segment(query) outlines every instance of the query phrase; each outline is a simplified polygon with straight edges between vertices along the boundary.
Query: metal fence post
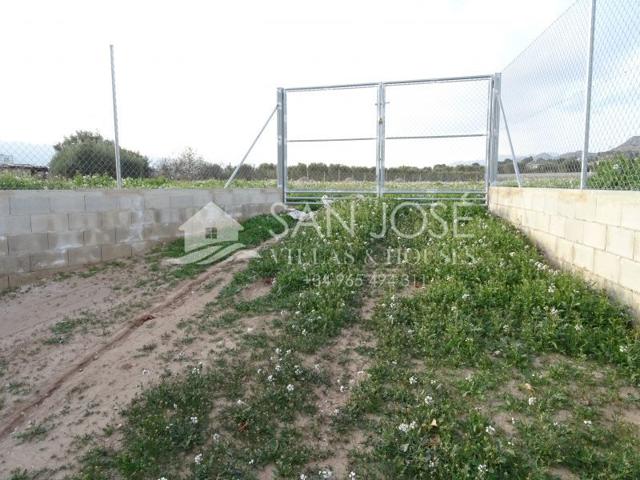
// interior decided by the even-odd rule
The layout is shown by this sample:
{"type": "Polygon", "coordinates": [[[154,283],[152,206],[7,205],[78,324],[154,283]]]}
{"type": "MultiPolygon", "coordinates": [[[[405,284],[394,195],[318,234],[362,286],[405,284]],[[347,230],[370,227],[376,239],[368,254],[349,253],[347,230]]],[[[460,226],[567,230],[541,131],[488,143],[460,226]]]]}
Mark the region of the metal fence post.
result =
{"type": "Polygon", "coordinates": [[[376,141],[377,145],[376,166],[376,193],[378,197],[382,196],[384,192],[385,174],[385,92],[385,85],[381,82],[378,86],[377,99],[377,122],[376,141]]]}
{"type": "Polygon", "coordinates": [[[111,70],[112,90],[113,113],[114,131],[114,143],[115,157],[116,179],[118,189],[122,189],[122,176],[121,171],[120,148],[119,143],[118,120],[117,112],[116,91],[115,71],[114,54],[114,47],[111,43],[110,48],[110,58],[111,70]]]}
{"type": "Polygon", "coordinates": [[[497,180],[499,145],[500,119],[500,110],[499,106],[501,85],[501,73],[496,73],[491,80],[491,90],[489,110],[489,146],[487,158],[486,173],[486,186],[487,194],[489,186],[495,184],[497,180]]]}
{"type": "Polygon", "coordinates": [[[228,179],[224,186],[225,190],[231,184],[237,175],[240,169],[244,164],[249,155],[274,116],[278,107],[276,106],[271,112],[266,121],[253,141],[243,157],[233,171],[231,175],[228,179]]]}
{"type": "Polygon", "coordinates": [[[597,0],[591,0],[590,25],[588,44],[587,75],[586,81],[585,98],[584,125],[584,142],[582,150],[581,166],[580,189],[587,188],[588,159],[589,151],[591,108],[592,83],[593,73],[594,36],[595,32],[596,8],[597,0]]]}
{"type": "Polygon", "coordinates": [[[277,185],[281,190],[283,203],[286,203],[287,197],[286,191],[287,177],[287,150],[286,121],[286,91],[282,88],[277,88],[277,125],[278,145],[277,168],[277,185]]]}

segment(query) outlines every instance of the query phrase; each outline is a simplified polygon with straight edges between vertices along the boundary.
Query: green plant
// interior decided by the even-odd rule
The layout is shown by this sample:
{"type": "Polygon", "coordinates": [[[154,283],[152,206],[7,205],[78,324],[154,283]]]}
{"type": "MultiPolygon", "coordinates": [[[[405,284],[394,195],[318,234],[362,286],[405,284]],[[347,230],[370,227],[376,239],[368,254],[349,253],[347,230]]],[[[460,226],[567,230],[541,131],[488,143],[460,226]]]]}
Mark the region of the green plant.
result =
{"type": "Polygon", "coordinates": [[[622,154],[618,154],[612,157],[600,160],[596,165],[594,173],[589,179],[589,187],[597,189],[636,190],[640,189],[640,157],[634,157],[622,154]]]}
{"type": "MultiPolygon", "coordinates": [[[[101,135],[83,131],[79,131],[54,147],[56,152],[50,163],[50,175],[70,178],[78,176],[99,175],[114,178],[116,173],[114,142],[104,139],[101,135]]],[[[150,173],[149,161],[145,156],[133,151],[121,148],[120,155],[122,177],[147,177],[150,173]]]]}

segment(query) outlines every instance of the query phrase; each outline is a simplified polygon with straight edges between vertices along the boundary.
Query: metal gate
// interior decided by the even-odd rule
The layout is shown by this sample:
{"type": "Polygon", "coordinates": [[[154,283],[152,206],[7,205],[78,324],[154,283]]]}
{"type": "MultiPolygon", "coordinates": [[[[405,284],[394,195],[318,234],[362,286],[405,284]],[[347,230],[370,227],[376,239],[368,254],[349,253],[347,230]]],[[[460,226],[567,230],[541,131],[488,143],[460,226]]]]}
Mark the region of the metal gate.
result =
{"type": "Polygon", "coordinates": [[[408,201],[429,202],[440,200],[462,200],[485,203],[488,186],[494,179],[498,145],[500,75],[496,74],[466,77],[278,89],[278,180],[283,192],[283,201],[289,204],[318,203],[323,196],[335,198],[357,194],[366,195],[389,195],[408,201]]]}

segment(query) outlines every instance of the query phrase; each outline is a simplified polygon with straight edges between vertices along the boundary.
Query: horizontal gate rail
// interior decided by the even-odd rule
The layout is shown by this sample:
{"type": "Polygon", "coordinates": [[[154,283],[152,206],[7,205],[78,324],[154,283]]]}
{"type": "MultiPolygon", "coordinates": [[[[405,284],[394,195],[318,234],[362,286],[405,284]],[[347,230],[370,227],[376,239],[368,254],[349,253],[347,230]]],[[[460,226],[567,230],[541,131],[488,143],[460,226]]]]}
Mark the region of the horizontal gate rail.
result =
{"type": "Polygon", "coordinates": [[[394,86],[419,84],[440,83],[466,82],[473,81],[484,81],[493,79],[493,75],[478,75],[474,76],[448,77],[414,80],[375,82],[365,83],[343,84],[323,86],[299,87],[285,88],[285,92],[304,92],[330,90],[350,89],[355,88],[370,88],[377,87],[381,84],[385,86],[394,86]]]}
{"type": "Polygon", "coordinates": [[[369,141],[376,140],[376,137],[355,137],[353,138],[328,138],[306,139],[291,139],[287,140],[287,143],[302,143],[323,142],[333,142],[356,141],[369,141]]]}
{"type": "Polygon", "coordinates": [[[432,135],[410,136],[386,136],[385,139],[388,140],[406,140],[429,139],[435,139],[458,138],[486,137],[486,133],[476,133],[472,134],[463,134],[441,135],[432,135]]]}

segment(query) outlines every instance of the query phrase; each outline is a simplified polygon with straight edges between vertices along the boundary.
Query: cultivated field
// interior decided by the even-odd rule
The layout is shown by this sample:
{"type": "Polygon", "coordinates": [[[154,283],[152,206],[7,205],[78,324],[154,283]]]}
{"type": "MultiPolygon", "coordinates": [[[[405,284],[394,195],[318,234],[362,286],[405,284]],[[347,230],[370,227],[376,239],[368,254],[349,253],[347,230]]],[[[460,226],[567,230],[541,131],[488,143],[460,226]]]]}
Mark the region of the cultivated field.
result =
{"type": "Polygon", "coordinates": [[[2,393],[1,475],[15,480],[61,478],[83,479],[338,478],[458,478],[640,478],[640,340],[627,312],[575,276],[552,269],[522,235],[481,208],[441,206],[427,211],[428,231],[411,236],[423,223],[423,213],[405,208],[392,215],[396,229],[374,236],[391,223],[390,209],[374,198],[334,203],[333,209],[348,223],[352,205],[355,223],[349,233],[335,219],[327,230],[327,209],[318,211],[314,220],[295,224],[283,238],[268,240],[267,230],[282,225],[274,218],[260,217],[248,222],[240,240],[251,247],[263,242],[259,258],[249,260],[245,251],[211,267],[167,265],[165,257],[181,255],[179,242],[142,257],[73,274],[2,295],[2,393]]]}

